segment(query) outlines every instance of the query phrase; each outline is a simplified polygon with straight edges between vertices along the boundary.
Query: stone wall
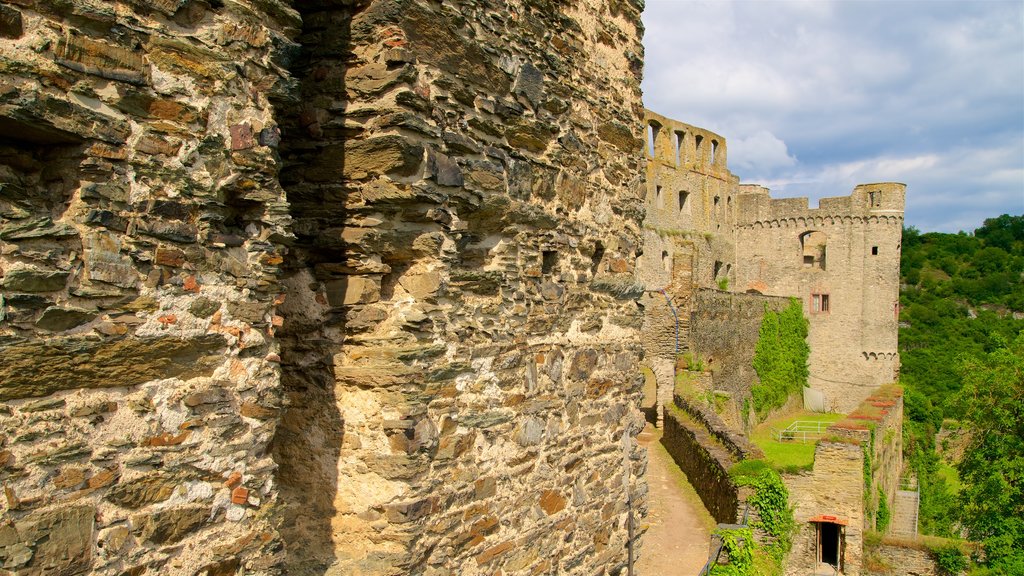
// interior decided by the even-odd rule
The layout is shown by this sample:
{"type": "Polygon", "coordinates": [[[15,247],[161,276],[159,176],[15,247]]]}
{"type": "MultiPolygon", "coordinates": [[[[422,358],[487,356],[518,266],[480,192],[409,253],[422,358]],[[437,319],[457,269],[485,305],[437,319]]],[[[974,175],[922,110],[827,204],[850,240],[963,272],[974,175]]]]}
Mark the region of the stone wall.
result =
{"type": "Polygon", "coordinates": [[[285,388],[291,402],[275,446],[282,494],[292,503],[282,527],[287,542],[303,543],[289,551],[289,573],[389,574],[599,573],[625,564],[627,486],[640,512],[644,505],[644,455],[632,439],[640,429],[639,318],[633,263],[639,248],[642,207],[639,5],[599,1],[560,5],[518,1],[494,7],[471,2],[378,1],[353,9],[331,3],[303,8],[305,55],[291,67],[301,84],[300,97],[287,112],[287,126],[300,137],[282,144],[282,181],[295,205],[296,245],[284,279],[298,305],[285,316],[285,388]],[[307,498],[319,513],[307,514],[307,498]]]}
{"type": "Polygon", "coordinates": [[[943,576],[943,572],[939,569],[932,553],[928,551],[904,546],[883,543],[872,548],[869,560],[863,573],[866,576],[943,576]]]}
{"type": "Polygon", "coordinates": [[[898,373],[897,332],[899,264],[905,186],[898,183],[859,185],[849,197],[822,199],[818,208],[810,209],[805,198],[770,199],[766,189],[744,185],[737,207],[737,261],[744,264],[738,268],[735,287],[739,290],[756,290],[766,294],[801,297],[809,322],[809,386],[825,392],[828,409],[845,413],[852,410],[877,387],[894,381],[898,373]],[[828,296],[828,311],[819,302],[816,308],[814,296],[828,296]]]}
{"type": "Polygon", "coordinates": [[[3,7],[0,34],[0,323],[3,516],[9,527],[0,542],[3,567],[22,573],[300,574],[615,573],[625,562],[628,490],[638,517],[645,511],[644,455],[633,439],[641,426],[636,258],[640,249],[644,193],[639,3],[591,1],[561,5],[527,1],[491,6],[459,1],[316,2],[164,0],[123,2],[19,0],[3,7]]]}
{"type": "Polygon", "coordinates": [[[778,312],[786,308],[790,302],[788,298],[726,292],[714,289],[698,289],[695,294],[695,300],[690,323],[691,331],[690,348],[695,357],[699,358],[713,374],[714,391],[729,394],[722,414],[729,426],[736,430],[744,430],[748,423],[743,420],[743,404],[750,399],[752,386],[760,382],[752,364],[762,321],[766,308],[778,312]]]}
{"type": "Polygon", "coordinates": [[[272,521],[277,509],[274,463],[268,451],[281,406],[277,307],[283,298],[278,276],[291,234],[287,200],[277,179],[279,130],[274,105],[290,90],[285,65],[300,23],[297,12],[274,1],[193,2],[181,1],[124,2],[20,0],[4,4],[0,42],[0,278],[0,417],[4,531],[0,553],[2,567],[19,574],[177,574],[270,573],[279,562],[281,542],[272,521]]]}
{"type": "Polygon", "coordinates": [[[685,412],[674,406],[665,409],[663,444],[678,466],[684,472],[710,514],[720,523],[736,523],[739,504],[739,490],[727,472],[739,460],[726,448],[717,442],[705,426],[695,421],[685,412]]]}
{"type": "Polygon", "coordinates": [[[786,574],[794,576],[812,573],[817,564],[816,545],[816,525],[809,520],[821,516],[833,516],[845,524],[844,574],[856,575],[861,573],[863,548],[864,502],[864,478],[863,469],[864,453],[860,443],[854,439],[849,441],[822,439],[816,447],[812,472],[792,475],[786,474],[783,478],[790,495],[790,502],[794,509],[794,517],[798,530],[786,563],[786,574]]]}

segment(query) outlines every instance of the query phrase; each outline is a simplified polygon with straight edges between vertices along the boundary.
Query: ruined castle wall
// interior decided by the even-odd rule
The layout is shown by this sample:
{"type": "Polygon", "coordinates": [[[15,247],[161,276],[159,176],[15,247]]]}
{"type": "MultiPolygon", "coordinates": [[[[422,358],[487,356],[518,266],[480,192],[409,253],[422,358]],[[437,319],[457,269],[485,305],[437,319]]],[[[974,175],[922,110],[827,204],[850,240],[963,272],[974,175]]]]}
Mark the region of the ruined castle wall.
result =
{"type": "Polygon", "coordinates": [[[845,441],[823,440],[818,443],[815,452],[814,466],[811,472],[783,476],[794,511],[794,517],[798,530],[786,563],[786,575],[792,575],[812,573],[816,566],[816,528],[810,519],[820,516],[833,516],[847,524],[844,529],[845,533],[844,574],[860,575],[862,561],[864,510],[864,484],[863,465],[864,453],[858,440],[845,441]]]}
{"type": "Polygon", "coordinates": [[[701,289],[696,292],[694,309],[691,314],[691,333],[690,348],[712,373],[714,390],[730,394],[722,416],[733,429],[743,430],[742,405],[751,397],[751,387],[759,381],[752,363],[762,321],[766,308],[778,312],[788,306],[789,298],[725,292],[715,289],[701,289]]]}
{"type": "Polygon", "coordinates": [[[283,183],[297,207],[295,258],[285,273],[291,301],[306,303],[285,313],[285,388],[291,402],[273,451],[282,471],[278,481],[290,507],[283,525],[289,573],[430,574],[598,574],[620,570],[626,561],[627,489],[632,492],[636,522],[645,508],[644,455],[633,439],[640,427],[639,315],[634,263],[639,251],[644,183],[641,136],[639,6],[632,2],[543,3],[528,1],[501,4],[380,0],[355,9],[329,4],[303,7],[305,58],[292,68],[303,88],[287,122],[298,140],[283,143],[283,183]]]}
{"type": "Polygon", "coordinates": [[[59,2],[20,0],[0,6],[0,406],[0,478],[5,488],[0,565],[17,574],[210,574],[275,572],[281,543],[272,520],[278,508],[273,462],[268,452],[281,405],[277,306],[283,297],[277,275],[291,235],[285,195],[277,181],[275,104],[290,88],[284,66],[300,24],[296,11],[274,1],[59,2]]]}
{"type": "Polygon", "coordinates": [[[665,411],[663,443],[675,462],[684,473],[710,514],[720,523],[736,523],[740,495],[739,490],[728,474],[728,470],[738,461],[737,457],[711,436],[708,428],[692,419],[687,413],[674,406],[670,406],[665,411]]]}
{"type": "Polygon", "coordinates": [[[661,116],[648,110],[645,117],[647,130],[647,184],[644,252],[640,264],[642,281],[653,287],[663,287],[672,281],[672,268],[683,258],[693,261],[682,264],[693,272],[691,282],[701,286],[712,286],[722,278],[730,278],[735,262],[733,226],[736,220],[737,199],[733,196],[739,179],[727,169],[727,143],[720,135],[661,116]],[[715,262],[721,263],[716,274],[715,262]]]}
{"type": "Polygon", "coordinates": [[[662,294],[652,293],[641,301],[644,307],[644,322],[642,337],[646,364],[658,373],[659,397],[666,401],[671,398],[674,371],[667,369],[675,366],[677,353],[688,349],[694,288],[715,286],[718,280],[730,281],[735,263],[733,231],[735,209],[734,194],[737,178],[728,171],[726,141],[718,134],[645,111],[647,189],[646,187],[643,252],[637,263],[638,277],[649,291],[665,289],[679,318],[674,317],[662,294]]]}
{"type": "Polygon", "coordinates": [[[640,426],[635,262],[641,241],[642,199],[639,6],[632,2],[516,3],[490,8],[467,2],[381,1],[366,3],[247,1],[55,2],[20,0],[0,13],[0,374],[4,534],[0,553],[5,568],[25,573],[170,574],[282,573],[447,574],[614,571],[624,565],[628,490],[639,518],[645,509],[644,456],[633,440],[640,426]]]}
{"type": "Polygon", "coordinates": [[[829,409],[848,413],[876,387],[894,381],[900,365],[896,346],[899,260],[904,188],[901,184],[859,185],[850,197],[823,199],[818,209],[808,209],[806,199],[770,199],[762,188],[743,187],[737,214],[737,259],[744,263],[736,278],[736,290],[754,290],[773,295],[795,295],[801,298],[810,322],[808,342],[811,348],[809,386],[824,392],[829,409]],[[810,232],[822,235],[823,253],[803,236],[810,232]],[[828,295],[828,311],[815,309],[814,295],[828,295]]]}

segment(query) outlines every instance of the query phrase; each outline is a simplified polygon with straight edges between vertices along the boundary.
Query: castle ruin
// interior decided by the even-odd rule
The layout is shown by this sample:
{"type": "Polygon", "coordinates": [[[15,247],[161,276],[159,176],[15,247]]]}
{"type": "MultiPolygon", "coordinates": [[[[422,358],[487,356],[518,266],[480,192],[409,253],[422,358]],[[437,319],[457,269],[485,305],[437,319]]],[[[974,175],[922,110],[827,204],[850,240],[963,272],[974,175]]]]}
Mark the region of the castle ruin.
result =
{"type": "MultiPolygon", "coordinates": [[[[673,370],[663,320],[651,317],[650,291],[665,288],[678,306],[724,278],[732,290],[778,294],[829,293],[833,323],[859,330],[856,350],[843,357],[865,389],[890,377],[899,362],[876,311],[892,313],[885,261],[899,252],[882,226],[898,240],[902,187],[867,187],[844,209],[793,210],[739,184],[726,168],[725,139],[693,128],[679,145],[686,170],[677,170],[667,135],[682,126],[662,118],[655,163],[643,159],[641,3],[629,0],[475,2],[268,0],[10,0],[0,4],[0,478],[0,567],[15,574],[185,575],[272,574],[620,574],[642,541],[634,526],[646,515],[645,454],[634,442],[642,424],[640,363],[646,347],[660,379],[673,370]],[[773,256],[804,253],[792,244],[806,230],[825,234],[827,268],[791,271],[773,256]],[[854,261],[877,274],[849,293],[835,276],[854,261]],[[741,252],[751,235],[764,231],[779,242],[770,252],[741,252]],[[660,228],[697,231],[701,238],[659,233],[660,228]],[[877,245],[877,268],[858,252],[877,245]]],[[[820,371],[825,403],[838,401],[827,371],[820,371]]]]}

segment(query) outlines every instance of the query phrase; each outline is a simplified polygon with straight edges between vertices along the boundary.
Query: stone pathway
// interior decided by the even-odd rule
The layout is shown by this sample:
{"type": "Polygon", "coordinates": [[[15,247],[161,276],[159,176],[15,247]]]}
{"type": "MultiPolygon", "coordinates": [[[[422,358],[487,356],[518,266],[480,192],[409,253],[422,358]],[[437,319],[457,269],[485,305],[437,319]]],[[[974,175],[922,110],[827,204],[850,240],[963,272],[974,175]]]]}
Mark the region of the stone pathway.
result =
{"type": "Polygon", "coordinates": [[[709,513],[702,506],[698,497],[689,483],[660,442],[661,431],[649,425],[638,438],[640,444],[648,449],[648,460],[647,479],[650,489],[649,515],[645,521],[650,527],[643,537],[641,556],[636,565],[636,576],[696,576],[707,560],[710,532],[715,525],[709,513]]]}

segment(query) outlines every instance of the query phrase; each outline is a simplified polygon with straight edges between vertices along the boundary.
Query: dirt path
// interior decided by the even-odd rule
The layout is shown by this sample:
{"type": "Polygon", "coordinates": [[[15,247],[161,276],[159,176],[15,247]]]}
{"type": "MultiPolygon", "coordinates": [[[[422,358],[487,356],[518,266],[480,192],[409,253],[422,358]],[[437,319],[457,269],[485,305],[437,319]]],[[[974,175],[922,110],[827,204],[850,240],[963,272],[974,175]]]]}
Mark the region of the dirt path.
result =
{"type": "Polygon", "coordinates": [[[647,478],[650,489],[649,517],[645,520],[650,527],[643,537],[641,557],[636,565],[637,576],[696,576],[707,560],[710,532],[715,526],[714,520],[702,505],[696,493],[660,442],[661,432],[649,424],[637,440],[648,449],[648,460],[647,478]]]}

